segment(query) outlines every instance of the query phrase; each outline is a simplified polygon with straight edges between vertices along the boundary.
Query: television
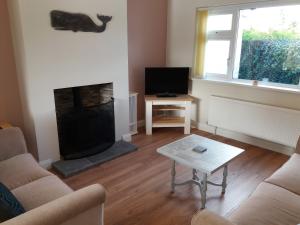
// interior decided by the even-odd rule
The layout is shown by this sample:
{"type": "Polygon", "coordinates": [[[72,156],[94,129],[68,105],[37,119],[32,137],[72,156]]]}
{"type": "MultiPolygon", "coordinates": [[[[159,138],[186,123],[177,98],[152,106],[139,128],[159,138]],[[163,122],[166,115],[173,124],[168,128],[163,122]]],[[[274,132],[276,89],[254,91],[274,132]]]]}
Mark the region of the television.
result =
{"type": "Polygon", "coordinates": [[[159,68],[145,68],[145,95],[156,95],[159,97],[176,97],[177,95],[181,95],[188,94],[189,75],[190,69],[187,67],[176,67],[170,68],[163,67],[159,68]]]}

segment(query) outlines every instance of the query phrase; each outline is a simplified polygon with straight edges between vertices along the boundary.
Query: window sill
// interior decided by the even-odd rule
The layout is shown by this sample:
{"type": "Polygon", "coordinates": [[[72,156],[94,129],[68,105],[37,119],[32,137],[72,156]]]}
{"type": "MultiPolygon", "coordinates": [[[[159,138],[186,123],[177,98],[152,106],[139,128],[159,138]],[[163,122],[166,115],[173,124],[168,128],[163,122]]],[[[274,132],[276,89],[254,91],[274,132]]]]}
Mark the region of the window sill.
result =
{"type": "Polygon", "coordinates": [[[288,87],[288,85],[272,84],[273,83],[258,82],[257,86],[253,84],[253,81],[243,80],[228,80],[218,79],[206,78],[202,79],[202,78],[193,77],[192,80],[195,81],[208,82],[221,84],[230,85],[240,86],[252,88],[257,89],[267,90],[279,92],[286,93],[300,94],[300,87],[294,86],[296,87],[288,87]]]}

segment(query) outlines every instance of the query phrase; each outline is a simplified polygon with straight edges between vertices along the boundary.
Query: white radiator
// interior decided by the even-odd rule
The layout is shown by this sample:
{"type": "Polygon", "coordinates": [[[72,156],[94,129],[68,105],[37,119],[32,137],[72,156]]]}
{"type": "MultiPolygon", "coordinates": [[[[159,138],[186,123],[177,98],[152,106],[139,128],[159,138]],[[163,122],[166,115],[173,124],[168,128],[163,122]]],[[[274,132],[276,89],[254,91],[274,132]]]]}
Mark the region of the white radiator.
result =
{"type": "Polygon", "coordinates": [[[243,101],[216,96],[211,96],[210,100],[209,111],[208,124],[212,126],[229,130],[245,134],[251,136],[263,139],[291,147],[295,147],[298,138],[300,134],[300,111],[293,110],[289,109],[243,101]]]}

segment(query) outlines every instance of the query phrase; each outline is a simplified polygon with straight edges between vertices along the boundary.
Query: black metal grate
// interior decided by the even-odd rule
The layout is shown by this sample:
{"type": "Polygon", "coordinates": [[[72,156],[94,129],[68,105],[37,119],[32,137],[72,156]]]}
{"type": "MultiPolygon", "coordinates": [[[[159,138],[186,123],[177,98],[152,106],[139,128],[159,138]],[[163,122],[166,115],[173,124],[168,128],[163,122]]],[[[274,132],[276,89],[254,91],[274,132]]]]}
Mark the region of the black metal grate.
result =
{"type": "MultiPolygon", "coordinates": [[[[65,160],[82,158],[88,156],[103,152],[113,145],[115,142],[115,131],[114,108],[114,101],[111,96],[110,101],[91,106],[86,106],[82,103],[87,99],[82,99],[80,87],[72,88],[72,92],[68,91],[68,93],[72,93],[72,98],[68,98],[73,102],[67,104],[73,106],[64,112],[57,109],[57,119],[60,153],[65,160]]],[[[62,99],[66,102],[66,98],[61,93],[55,96],[56,105],[60,105],[59,101],[62,99]]],[[[59,89],[54,92],[58,93],[59,89]]],[[[85,98],[90,96],[85,95],[85,98]]],[[[99,90],[97,93],[101,93],[99,90]]]]}

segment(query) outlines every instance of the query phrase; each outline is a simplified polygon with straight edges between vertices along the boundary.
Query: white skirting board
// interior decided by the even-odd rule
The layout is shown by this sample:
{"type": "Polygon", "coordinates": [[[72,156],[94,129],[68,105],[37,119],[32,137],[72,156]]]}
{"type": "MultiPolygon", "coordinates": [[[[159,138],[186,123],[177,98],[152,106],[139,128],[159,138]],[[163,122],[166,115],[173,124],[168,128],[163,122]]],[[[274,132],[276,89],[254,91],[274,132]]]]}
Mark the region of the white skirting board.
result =
{"type": "Polygon", "coordinates": [[[211,96],[209,107],[209,111],[208,124],[212,126],[232,131],[276,143],[294,148],[296,145],[300,132],[300,111],[284,108],[250,102],[217,96],[211,96]]]}

